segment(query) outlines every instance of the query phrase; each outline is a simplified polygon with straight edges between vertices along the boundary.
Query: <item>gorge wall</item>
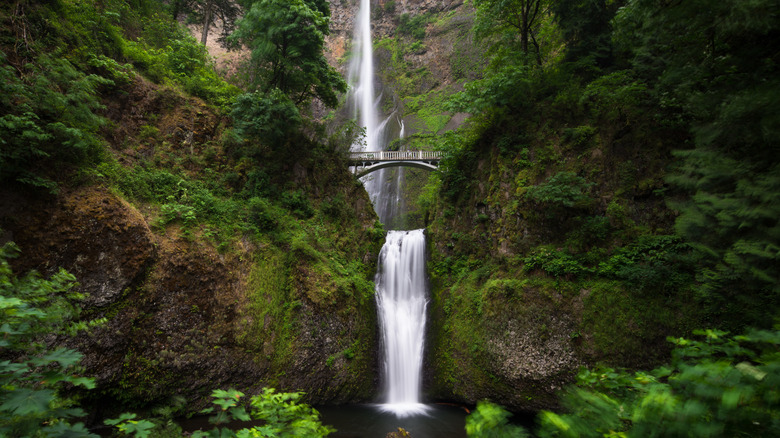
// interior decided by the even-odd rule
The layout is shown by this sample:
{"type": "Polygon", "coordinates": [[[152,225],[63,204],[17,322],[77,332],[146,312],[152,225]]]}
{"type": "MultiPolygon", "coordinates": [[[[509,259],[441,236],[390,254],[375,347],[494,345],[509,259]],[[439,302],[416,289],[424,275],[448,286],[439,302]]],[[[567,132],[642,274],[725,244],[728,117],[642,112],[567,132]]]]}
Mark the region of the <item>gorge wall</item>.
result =
{"type": "MultiPolygon", "coordinates": [[[[99,392],[89,392],[97,416],[125,406],[169,405],[177,397],[184,397],[192,410],[207,406],[212,389],[236,388],[253,395],[270,386],[285,391],[304,391],[310,403],[370,401],[377,390],[376,313],[370,280],[382,237],[375,229],[376,216],[362,187],[356,184],[344,165],[326,166],[299,152],[280,175],[287,188],[308,194],[316,213],[327,204],[330,212],[309,222],[285,215],[268,218],[270,206],[250,214],[249,220],[280,221],[274,239],[253,237],[251,228],[232,236],[216,235],[214,225],[187,226],[179,219],[166,223],[160,204],[129,197],[101,183],[103,175],[117,170],[109,165],[101,169],[102,175],[88,177],[52,195],[11,186],[0,189],[0,240],[17,242],[23,255],[12,263],[16,273],[34,269],[46,276],[62,267],[76,276],[80,291],[87,294],[81,317],[87,320],[106,318],[107,322],[73,339],[48,339],[54,344],[65,344],[83,353],[84,374],[97,377],[99,392]]],[[[186,163],[185,174],[202,175],[204,165],[218,167],[241,178],[253,170],[230,159],[229,145],[219,140],[225,128],[223,118],[200,101],[136,76],[131,83],[106,98],[105,116],[112,122],[105,134],[117,165],[171,179],[165,171],[143,170],[142,162],[186,163]],[[155,132],[154,138],[145,138],[143,132],[155,132]],[[199,160],[208,153],[209,162],[199,160]]],[[[180,179],[180,190],[193,189],[180,179]]]]}
{"type": "MultiPolygon", "coordinates": [[[[432,290],[425,386],[428,398],[473,403],[487,398],[518,411],[556,408],[558,391],[572,383],[580,367],[604,363],[614,366],[651,367],[664,360],[669,347],[665,337],[694,328],[698,317],[685,301],[691,298],[684,285],[694,276],[684,261],[685,249],[669,236],[676,213],[665,205],[665,171],[671,160],[670,148],[682,134],[657,123],[640,109],[618,107],[606,112],[608,96],[581,100],[577,93],[547,96],[541,85],[538,97],[517,105],[523,110],[491,122],[478,118],[478,129],[471,128],[465,152],[448,165],[448,175],[438,187],[437,198],[421,208],[415,222],[428,230],[432,290]],[[536,201],[527,194],[537,186],[583,195],[576,205],[565,199],[536,201]],[[556,184],[556,180],[573,174],[571,181],[556,184]],[[657,278],[657,272],[668,272],[668,278],[657,278]]],[[[372,2],[377,83],[383,89],[382,106],[387,115],[395,112],[407,128],[407,138],[390,146],[414,149],[439,149],[443,133],[461,126],[468,115],[447,113],[444,103],[450,95],[462,90],[464,82],[481,78],[486,64],[482,49],[473,36],[474,10],[466,1],[407,1],[372,2]]],[[[333,30],[328,45],[333,64],[345,67],[356,3],[332,0],[333,30]]],[[[417,203],[430,175],[422,171],[406,174],[406,203],[417,203]]]]}

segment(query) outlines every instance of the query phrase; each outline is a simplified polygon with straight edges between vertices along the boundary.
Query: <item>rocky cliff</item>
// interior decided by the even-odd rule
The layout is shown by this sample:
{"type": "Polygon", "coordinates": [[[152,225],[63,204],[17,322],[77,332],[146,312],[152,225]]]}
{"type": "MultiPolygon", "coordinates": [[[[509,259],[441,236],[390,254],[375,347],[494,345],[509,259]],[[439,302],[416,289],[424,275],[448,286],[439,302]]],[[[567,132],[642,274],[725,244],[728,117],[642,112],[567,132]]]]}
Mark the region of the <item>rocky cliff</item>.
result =
{"type": "MultiPolygon", "coordinates": [[[[684,310],[685,291],[673,300],[664,294],[665,280],[651,278],[655,269],[690,279],[689,268],[673,259],[678,247],[667,238],[675,213],[665,207],[663,174],[670,159],[669,144],[663,140],[680,134],[655,125],[651,118],[639,113],[614,117],[594,113],[563,92],[557,101],[529,102],[523,114],[504,114],[503,123],[480,119],[462,156],[447,164],[450,175],[440,188],[426,219],[413,224],[428,227],[432,291],[425,387],[429,398],[474,403],[486,397],[518,411],[556,407],[556,392],[572,382],[579,367],[603,362],[624,366],[651,366],[662,360],[668,348],[665,338],[697,318],[684,310]],[[579,190],[576,179],[560,186],[550,182],[559,174],[582,175],[583,201],[580,206],[531,201],[526,192],[533,186],[553,187],[553,191],[579,190]]],[[[372,22],[377,81],[386,115],[395,114],[405,123],[407,138],[390,146],[435,150],[444,132],[459,127],[467,115],[447,113],[443,105],[448,96],[462,89],[464,82],[480,78],[486,62],[472,31],[475,10],[465,1],[372,1],[372,22]]],[[[345,68],[357,2],[332,1],[333,29],[329,45],[333,63],[345,68]]],[[[427,173],[406,171],[405,203],[414,204],[428,179],[427,173]]]]}
{"type": "MultiPolygon", "coordinates": [[[[278,230],[276,240],[259,237],[250,229],[214,238],[214,225],[187,226],[180,221],[161,222],[161,204],[127,196],[101,182],[104,174],[91,175],[53,195],[11,187],[0,189],[0,228],[3,241],[16,241],[24,255],[13,263],[16,273],[35,269],[45,275],[63,267],[75,275],[87,299],[82,303],[84,319],[106,318],[106,323],[72,340],[48,340],[73,346],[84,354],[85,374],[97,377],[99,391],[89,394],[97,409],[169,403],[174,397],[183,396],[193,409],[205,406],[212,389],[236,388],[253,395],[268,385],[284,391],[304,391],[311,403],[334,403],[372,400],[376,384],[376,316],[370,280],[381,237],[373,229],[376,218],[363,188],[355,183],[345,166],[324,166],[299,153],[297,161],[286,164],[288,185],[309,194],[315,207],[320,203],[337,212],[308,222],[295,218],[284,219],[296,230],[278,230]],[[348,219],[333,221],[332,215],[342,214],[348,219]],[[333,199],[343,199],[343,204],[332,204],[333,199]]],[[[139,163],[186,163],[182,171],[195,177],[203,172],[202,154],[211,153],[209,166],[225,169],[224,173],[248,171],[229,159],[225,143],[218,141],[225,127],[220,116],[202,102],[136,77],[131,84],[106,99],[105,115],[112,121],[105,133],[117,166],[144,172],[139,163]]]]}

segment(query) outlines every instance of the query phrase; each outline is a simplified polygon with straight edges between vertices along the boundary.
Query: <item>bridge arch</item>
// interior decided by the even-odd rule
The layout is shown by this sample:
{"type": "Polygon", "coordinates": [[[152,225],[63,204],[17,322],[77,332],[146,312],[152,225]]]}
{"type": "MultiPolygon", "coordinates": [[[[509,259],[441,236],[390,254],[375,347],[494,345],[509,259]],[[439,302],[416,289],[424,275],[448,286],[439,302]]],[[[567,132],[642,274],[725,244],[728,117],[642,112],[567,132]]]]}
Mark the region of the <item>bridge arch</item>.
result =
{"type": "Polygon", "coordinates": [[[380,169],[392,167],[414,167],[432,171],[437,169],[443,154],[437,151],[374,151],[370,152],[351,152],[349,158],[349,164],[354,167],[355,176],[359,178],[380,169]]]}
{"type": "Polygon", "coordinates": [[[385,161],[376,163],[363,167],[356,167],[355,177],[360,178],[380,169],[394,167],[411,167],[423,169],[431,171],[435,170],[439,167],[437,165],[424,162],[412,161],[385,161]]]}

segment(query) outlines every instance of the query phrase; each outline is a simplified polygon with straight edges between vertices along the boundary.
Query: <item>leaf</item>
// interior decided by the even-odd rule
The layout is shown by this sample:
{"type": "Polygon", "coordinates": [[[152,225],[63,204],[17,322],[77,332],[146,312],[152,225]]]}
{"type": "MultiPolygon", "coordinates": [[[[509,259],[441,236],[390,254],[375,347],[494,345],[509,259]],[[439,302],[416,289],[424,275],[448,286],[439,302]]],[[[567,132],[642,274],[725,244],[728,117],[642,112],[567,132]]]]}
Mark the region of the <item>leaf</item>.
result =
{"type": "Polygon", "coordinates": [[[730,389],[723,393],[722,398],[722,405],[729,409],[733,409],[737,407],[739,403],[741,396],[741,391],[738,389],[730,389]]]}
{"type": "Polygon", "coordinates": [[[18,388],[5,395],[5,402],[0,406],[0,410],[11,412],[16,415],[21,415],[40,414],[46,412],[49,408],[50,403],[55,399],[55,395],[54,391],[48,389],[38,390],[34,390],[26,388],[18,388]]]}
{"type": "Polygon", "coordinates": [[[767,375],[767,373],[761,370],[747,362],[742,362],[736,365],[736,369],[740,371],[743,375],[751,377],[759,381],[763,380],[767,375]]]}
{"type": "Polygon", "coordinates": [[[136,414],[132,413],[122,413],[119,418],[112,419],[108,419],[104,420],[104,424],[108,425],[113,426],[125,421],[132,420],[136,418],[136,414]]]}
{"type": "Polygon", "coordinates": [[[31,360],[31,363],[37,366],[43,366],[48,365],[53,362],[58,362],[61,367],[68,367],[77,364],[81,359],[83,355],[77,351],[64,348],[60,348],[50,352],[41,357],[31,360]]]}
{"type": "Polygon", "coordinates": [[[240,421],[250,421],[251,419],[250,415],[247,413],[244,407],[237,407],[230,409],[230,413],[233,418],[240,421]]]}
{"type": "Polygon", "coordinates": [[[62,438],[80,438],[84,437],[93,438],[99,438],[99,435],[90,433],[83,423],[77,423],[73,425],[61,421],[42,429],[43,436],[48,436],[62,438]]]}

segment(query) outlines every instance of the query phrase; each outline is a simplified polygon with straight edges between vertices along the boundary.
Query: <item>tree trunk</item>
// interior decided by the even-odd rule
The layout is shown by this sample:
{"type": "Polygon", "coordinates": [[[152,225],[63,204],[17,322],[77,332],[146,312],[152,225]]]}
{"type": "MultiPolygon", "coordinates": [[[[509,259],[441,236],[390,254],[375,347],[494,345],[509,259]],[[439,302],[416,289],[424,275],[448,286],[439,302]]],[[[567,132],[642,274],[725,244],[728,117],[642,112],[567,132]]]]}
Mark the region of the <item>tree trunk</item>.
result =
{"type": "Polygon", "coordinates": [[[206,45],[208,37],[209,30],[212,19],[212,12],[213,4],[212,0],[208,0],[205,4],[204,9],[204,15],[203,28],[201,40],[201,44],[206,45]]]}
{"type": "Polygon", "coordinates": [[[529,47],[528,48],[529,42],[529,33],[528,18],[527,11],[523,11],[522,15],[521,36],[521,48],[524,54],[524,55],[528,55],[529,47]]]}
{"type": "Polygon", "coordinates": [[[174,0],[172,3],[172,16],[174,20],[178,20],[178,18],[181,12],[181,6],[182,0],[174,0]]]}

